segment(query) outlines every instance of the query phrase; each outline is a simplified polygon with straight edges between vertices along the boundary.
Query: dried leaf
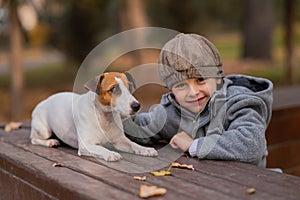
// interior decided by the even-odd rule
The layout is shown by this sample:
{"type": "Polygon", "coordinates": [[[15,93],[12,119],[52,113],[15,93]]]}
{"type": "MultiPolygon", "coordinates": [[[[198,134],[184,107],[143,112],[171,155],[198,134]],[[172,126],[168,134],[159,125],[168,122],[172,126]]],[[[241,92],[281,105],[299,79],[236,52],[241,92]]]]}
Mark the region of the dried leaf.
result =
{"type": "Polygon", "coordinates": [[[18,129],[22,126],[22,122],[8,122],[10,123],[6,124],[4,129],[6,132],[10,132],[14,130],[18,129]]]}
{"type": "Polygon", "coordinates": [[[189,165],[177,163],[178,162],[173,162],[171,165],[171,169],[173,167],[177,168],[188,169],[194,171],[195,170],[193,166],[194,165],[189,165]]]}
{"type": "Polygon", "coordinates": [[[164,176],[173,174],[169,171],[161,170],[163,171],[156,171],[150,172],[152,175],[157,176],[164,176]]]}
{"type": "Polygon", "coordinates": [[[65,166],[61,163],[56,163],[58,162],[55,163],[51,166],[56,167],[63,167],[65,166]]]}
{"type": "Polygon", "coordinates": [[[159,188],[156,186],[141,185],[140,187],[139,194],[140,197],[145,198],[146,198],[154,196],[163,195],[168,191],[164,188],[159,188]]]}
{"type": "Polygon", "coordinates": [[[139,176],[133,176],[134,181],[135,180],[144,181],[146,180],[146,176],[141,177],[139,176]]]}
{"type": "Polygon", "coordinates": [[[246,194],[251,195],[255,193],[256,192],[255,188],[249,188],[247,189],[246,190],[246,194]]]}

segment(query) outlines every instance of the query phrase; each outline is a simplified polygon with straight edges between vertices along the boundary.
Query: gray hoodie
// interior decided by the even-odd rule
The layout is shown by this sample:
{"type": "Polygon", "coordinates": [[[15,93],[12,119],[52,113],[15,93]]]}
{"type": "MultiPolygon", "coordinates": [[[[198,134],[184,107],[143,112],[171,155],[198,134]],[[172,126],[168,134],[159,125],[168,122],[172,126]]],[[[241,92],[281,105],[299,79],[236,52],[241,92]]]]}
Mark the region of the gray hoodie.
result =
{"type": "Polygon", "coordinates": [[[137,142],[144,144],[153,144],[163,139],[168,141],[177,133],[183,131],[190,135],[194,140],[189,150],[190,154],[201,159],[210,159],[233,160],[251,163],[262,167],[266,166],[267,147],[266,143],[265,132],[271,118],[273,97],[272,92],[273,86],[272,82],[266,79],[240,75],[233,75],[223,78],[224,82],[223,87],[212,95],[210,100],[202,111],[198,113],[194,113],[180,106],[175,100],[171,92],[162,96],[161,103],[147,113],[141,113],[125,120],[124,121],[124,129],[127,136],[137,142]]]}

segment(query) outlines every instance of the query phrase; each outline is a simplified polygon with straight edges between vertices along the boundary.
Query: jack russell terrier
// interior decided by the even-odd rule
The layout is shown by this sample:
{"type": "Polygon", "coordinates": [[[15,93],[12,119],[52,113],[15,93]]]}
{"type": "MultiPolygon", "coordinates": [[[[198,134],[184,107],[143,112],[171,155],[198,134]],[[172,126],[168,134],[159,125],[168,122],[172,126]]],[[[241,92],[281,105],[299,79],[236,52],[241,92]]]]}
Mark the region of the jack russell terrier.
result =
{"type": "Polygon", "coordinates": [[[31,133],[30,137],[32,144],[37,144],[49,147],[59,146],[59,141],[51,138],[53,133],[62,141],[74,148],[78,148],[78,155],[95,156],[106,161],[116,161],[121,159],[121,155],[114,151],[109,150],[103,146],[109,143],[115,148],[120,151],[133,153],[146,156],[157,156],[158,154],[154,148],[149,148],[141,146],[131,141],[124,135],[122,121],[122,117],[127,117],[134,114],[139,110],[140,106],[138,102],[131,94],[128,89],[129,86],[127,77],[124,73],[110,72],[98,76],[94,79],[89,81],[85,84],[85,88],[90,91],[81,95],[70,92],[64,92],[52,95],[47,99],[38,104],[32,112],[31,133]]]}

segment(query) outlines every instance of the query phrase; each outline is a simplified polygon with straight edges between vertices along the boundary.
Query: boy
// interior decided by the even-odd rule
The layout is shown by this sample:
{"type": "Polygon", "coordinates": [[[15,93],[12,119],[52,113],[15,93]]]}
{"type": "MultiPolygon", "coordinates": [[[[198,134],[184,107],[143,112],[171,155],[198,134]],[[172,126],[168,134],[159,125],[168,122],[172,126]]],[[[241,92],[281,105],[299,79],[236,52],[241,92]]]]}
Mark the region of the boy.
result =
{"type": "Polygon", "coordinates": [[[212,43],[202,36],[194,34],[184,34],[180,33],[164,45],[160,54],[159,61],[159,74],[161,79],[170,91],[162,97],[161,103],[148,113],[142,113],[124,121],[124,128],[126,133],[131,139],[144,144],[152,144],[162,139],[169,141],[171,146],[179,149],[201,159],[210,159],[233,160],[250,163],[265,167],[266,163],[267,150],[265,132],[271,117],[272,100],[272,83],[266,79],[240,75],[235,75],[224,77],[222,70],[222,62],[218,50],[212,43]]]}

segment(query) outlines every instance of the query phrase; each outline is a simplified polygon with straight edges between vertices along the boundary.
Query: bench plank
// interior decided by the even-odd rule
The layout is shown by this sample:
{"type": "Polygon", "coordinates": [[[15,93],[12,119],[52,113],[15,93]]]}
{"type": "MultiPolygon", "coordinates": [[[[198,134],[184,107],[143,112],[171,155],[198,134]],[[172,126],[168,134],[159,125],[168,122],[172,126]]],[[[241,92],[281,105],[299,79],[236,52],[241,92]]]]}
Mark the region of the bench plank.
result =
{"type": "Polygon", "coordinates": [[[14,199],[25,200],[30,199],[49,200],[53,200],[58,199],[46,193],[35,186],[29,183],[24,180],[19,178],[13,174],[4,170],[0,168],[0,199],[14,199]]]}
{"type": "MultiPolygon", "coordinates": [[[[160,177],[153,176],[146,172],[142,173],[132,173],[116,170],[108,167],[94,158],[77,156],[77,150],[64,146],[56,148],[48,148],[40,146],[31,145],[29,141],[29,133],[30,127],[23,127],[22,129],[7,133],[0,130],[0,178],[10,184],[17,184],[19,189],[11,190],[9,186],[5,185],[0,193],[6,195],[7,199],[14,197],[10,193],[14,191],[24,190],[23,199],[66,199],[97,199],[101,198],[118,199],[138,199],[137,193],[141,184],[154,185],[166,188],[168,191],[166,195],[154,198],[157,199],[197,199],[201,198],[208,199],[246,199],[250,198],[261,199],[299,199],[300,195],[300,178],[285,174],[275,172],[244,163],[225,161],[211,161],[203,160],[182,156],[177,161],[183,164],[193,164],[196,171],[172,168],[172,176],[160,177]],[[133,180],[134,175],[147,176],[147,180],[143,182],[133,180]],[[256,189],[256,194],[250,195],[245,194],[246,189],[252,187],[256,189]],[[62,163],[65,167],[51,167],[54,162],[62,163]]],[[[139,164],[141,158],[131,159],[133,155],[125,155],[125,163],[132,164],[132,166],[139,164]]],[[[143,162],[153,162],[154,158],[148,158],[143,157],[143,162]]],[[[0,182],[1,189],[4,182],[0,182]]]]}
{"type": "Polygon", "coordinates": [[[276,160],[270,161],[269,166],[270,167],[279,167],[287,170],[295,166],[300,166],[299,152],[300,146],[300,140],[294,140],[296,141],[291,141],[277,144],[269,147],[269,151],[271,152],[273,157],[276,157],[276,160]]]}
{"type": "MultiPolygon", "coordinates": [[[[216,186],[223,181],[226,185],[226,182],[228,185],[223,187],[232,187],[229,191],[236,195],[240,194],[240,192],[253,187],[259,192],[258,197],[262,199],[268,199],[266,198],[277,199],[284,199],[282,198],[297,199],[297,195],[300,196],[300,192],[299,188],[300,182],[298,177],[296,177],[271,171],[251,165],[243,163],[230,161],[224,161],[220,162],[205,160],[206,161],[197,162],[197,160],[182,157],[178,160],[186,163],[193,164],[196,170],[211,177],[215,177],[213,181],[208,179],[208,183],[211,182],[218,180],[215,184],[216,186]],[[295,182],[290,182],[291,179],[295,182]]],[[[193,177],[197,176],[197,174],[193,174],[193,177]]]]}
{"type": "Polygon", "coordinates": [[[268,143],[269,146],[274,144],[283,143],[288,141],[292,141],[299,140],[300,142],[300,135],[298,131],[300,119],[300,105],[299,107],[289,108],[288,108],[281,110],[277,110],[273,111],[273,113],[271,121],[267,129],[266,135],[268,143]]]}
{"type": "Polygon", "coordinates": [[[44,159],[32,153],[16,147],[10,144],[4,142],[0,142],[0,153],[1,157],[0,164],[1,168],[7,172],[12,174],[32,185],[33,185],[46,193],[59,199],[71,199],[75,198],[94,199],[100,195],[104,198],[117,198],[124,199],[133,198],[134,196],[111,186],[95,180],[82,174],[64,167],[62,168],[52,167],[53,162],[52,162],[47,159],[44,159]],[[113,194],[110,190],[114,190],[113,194]]]}

